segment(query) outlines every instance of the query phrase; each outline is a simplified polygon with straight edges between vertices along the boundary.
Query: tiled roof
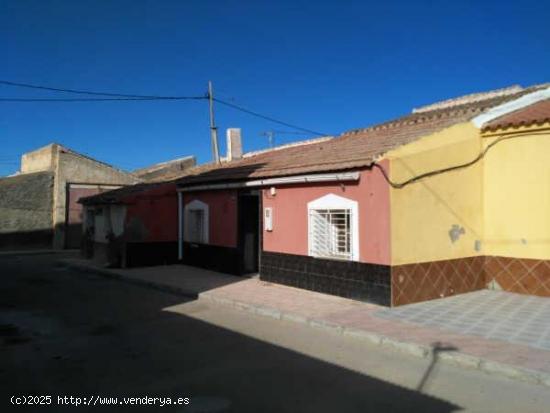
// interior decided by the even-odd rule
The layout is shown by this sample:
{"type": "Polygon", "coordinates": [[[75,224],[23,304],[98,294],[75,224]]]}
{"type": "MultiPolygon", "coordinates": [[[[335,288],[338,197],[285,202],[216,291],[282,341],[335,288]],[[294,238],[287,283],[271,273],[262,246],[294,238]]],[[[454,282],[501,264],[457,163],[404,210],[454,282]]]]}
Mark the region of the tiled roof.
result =
{"type": "Polygon", "coordinates": [[[146,182],[160,182],[174,179],[181,176],[183,171],[196,165],[196,160],[194,156],[188,156],[156,164],[143,168],[133,170],[132,173],[146,182]]]}
{"type": "Polygon", "coordinates": [[[546,100],[543,100],[521,109],[497,118],[484,125],[483,130],[484,132],[489,131],[494,131],[498,129],[504,129],[514,127],[529,126],[537,124],[542,124],[546,122],[550,122],[550,99],[546,100]]]}
{"type": "Polygon", "coordinates": [[[287,176],[301,174],[346,170],[369,166],[376,159],[390,150],[414,141],[420,138],[456,124],[467,121],[489,109],[544,87],[540,85],[507,93],[488,94],[487,98],[483,99],[477,94],[475,100],[460,104],[445,105],[437,109],[419,111],[375,126],[350,131],[328,141],[301,147],[293,147],[277,151],[269,152],[250,158],[219,165],[211,165],[201,168],[189,170],[188,174],[177,181],[180,185],[185,185],[287,176]]]}
{"type": "Polygon", "coordinates": [[[78,202],[86,205],[115,204],[123,202],[125,198],[132,196],[165,184],[166,183],[140,183],[138,184],[126,186],[87,197],[81,198],[78,202]]]}
{"type": "MultiPolygon", "coordinates": [[[[126,186],[98,194],[83,198],[78,202],[88,205],[116,204],[132,202],[134,197],[142,195],[151,191],[161,191],[162,186],[169,188],[178,179],[191,174],[196,175],[220,168],[220,166],[215,164],[210,163],[179,170],[172,171],[173,173],[166,173],[157,179],[142,183],[126,186]]],[[[269,152],[277,152],[292,147],[305,146],[327,141],[333,138],[329,137],[324,137],[311,140],[306,140],[259,151],[253,152],[248,152],[243,155],[245,159],[251,159],[269,152]]],[[[194,161],[194,156],[188,158],[194,161]]]]}

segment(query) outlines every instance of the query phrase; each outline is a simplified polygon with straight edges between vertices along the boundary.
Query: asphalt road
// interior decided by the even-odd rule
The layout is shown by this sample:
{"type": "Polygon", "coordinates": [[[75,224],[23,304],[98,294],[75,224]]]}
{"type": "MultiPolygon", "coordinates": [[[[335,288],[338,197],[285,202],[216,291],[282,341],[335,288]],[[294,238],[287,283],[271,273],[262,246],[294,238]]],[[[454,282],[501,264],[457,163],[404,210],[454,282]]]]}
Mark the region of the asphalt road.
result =
{"type": "Polygon", "coordinates": [[[548,388],[508,380],[387,351],[355,339],[293,323],[268,319],[230,309],[113,280],[56,266],[54,255],[0,256],[0,411],[59,412],[68,411],[289,412],[522,412],[550,412],[550,392],[548,388]],[[123,397],[141,398],[133,403],[153,403],[147,397],[158,397],[154,405],[125,405],[123,397]],[[10,400],[48,403],[46,396],[51,396],[51,404],[13,405],[10,400]],[[109,397],[117,397],[116,406],[100,405],[109,397]],[[187,397],[190,404],[160,404],[168,399],[184,403],[187,397]]]}

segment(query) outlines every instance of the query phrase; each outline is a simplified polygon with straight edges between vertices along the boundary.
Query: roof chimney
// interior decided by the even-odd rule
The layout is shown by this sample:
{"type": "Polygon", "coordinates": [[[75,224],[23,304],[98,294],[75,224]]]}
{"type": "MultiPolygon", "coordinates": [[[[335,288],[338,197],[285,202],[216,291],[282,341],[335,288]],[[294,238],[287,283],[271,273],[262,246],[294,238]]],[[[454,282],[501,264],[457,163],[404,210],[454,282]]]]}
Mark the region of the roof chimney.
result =
{"type": "Polygon", "coordinates": [[[227,159],[229,162],[233,160],[237,160],[242,158],[243,150],[242,152],[241,129],[239,128],[227,128],[227,159]]]}

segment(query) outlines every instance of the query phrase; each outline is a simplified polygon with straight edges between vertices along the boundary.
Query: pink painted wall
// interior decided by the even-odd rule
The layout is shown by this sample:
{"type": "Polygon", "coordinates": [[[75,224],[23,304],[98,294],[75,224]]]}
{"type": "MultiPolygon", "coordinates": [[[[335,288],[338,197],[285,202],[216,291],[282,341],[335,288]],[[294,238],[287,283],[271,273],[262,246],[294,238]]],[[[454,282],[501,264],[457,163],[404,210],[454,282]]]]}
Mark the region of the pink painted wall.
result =
{"type": "Polygon", "coordinates": [[[221,190],[209,192],[184,193],[184,205],[186,205],[194,200],[198,200],[205,203],[209,206],[209,244],[214,245],[237,248],[237,225],[238,221],[237,210],[237,192],[234,190],[221,190]]]}
{"type": "MultiPolygon", "coordinates": [[[[378,169],[362,170],[359,182],[344,183],[343,188],[340,184],[324,183],[276,187],[276,196],[271,196],[268,189],[263,190],[263,207],[273,207],[273,231],[263,231],[263,247],[265,251],[302,255],[308,255],[308,220],[307,203],[330,193],[357,201],[359,206],[359,261],[363,262],[390,265],[390,195],[389,186],[378,169]]],[[[386,160],[380,164],[389,171],[389,164],[386,160]]]]}

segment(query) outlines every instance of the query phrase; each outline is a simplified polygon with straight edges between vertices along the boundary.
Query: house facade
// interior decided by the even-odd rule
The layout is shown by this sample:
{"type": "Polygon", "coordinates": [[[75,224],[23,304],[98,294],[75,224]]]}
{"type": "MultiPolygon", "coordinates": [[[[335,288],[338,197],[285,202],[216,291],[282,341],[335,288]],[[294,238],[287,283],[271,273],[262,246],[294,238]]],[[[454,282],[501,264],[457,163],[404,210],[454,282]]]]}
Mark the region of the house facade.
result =
{"type": "Polygon", "coordinates": [[[160,182],[158,183],[145,183],[124,187],[97,195],[81,199],[85,211],[84,230],[86,240],[83,253],[88,257],[103,265],[115,267],[132,267],[148,265],[170,264],[177,262],[178,204],[175,184],[170,182],[160,182]]]}
{"type": "Polygon", "coordinates": [[[525,88],[516,87],[463,97],[417,109],[410,115],[369,128],[350,131],[335,139],[300,148],[289,148],[237,161],[178,179],[178,256],[185,263],[238,274],[257,273],[264,280],[385,305],[402,305],[487,288],[550,296],[550,247],[545,241],[550,237],[548,184],[550,165],[544,159],[550,140],[547,108],[550,95],[548,84],[525,88]]]}
{"type": "Polygon", "coordinates": [[[16,176],[0,178],[0,248],[5,249],[34,248],[80,248],[82,232],[82,206],[77,202],[80,198],[110,190],[126,185],[137,183],[141,180],[133,175],[54,143],[22,155],[20,171],[16,176]]]}
{"type": "Polygon", "coordinates": [[[174,181],[124,188],[83,200],[93,217],[96,247],[124,258],[125,265],[178,262],[239,275],[258,274],[262,280],[389,306],[408,304],[488,288],[550,297],[550,191],[550,164],[546,161],[550,142],[550,84],[525,88],[515,87],[461,97],[415,109],[411,114],[381,124],[304,144],[255,153],[251,156],[231,156],[221,165],[212,164],[191,168],[174,181]],[[106,242],[106,233],[114,235],[106,242]]]}
{"type": "MultiPolygon", "coordinates": [[[[137,172],[142,176],[154,174],[146,177],[159,181],[132,185],[84,198],[79,201],[85,208],[84,232],[88,235],[84,255],[104,265],[129,267],[172,263],[178,261],[178,245],[185,249],[186,262],[236,274],[244,273],[239,260],[237,222],[240,218],[243,225],[258,226],[258,209],[255,220],[237,214],[238,192],[233,190],[208,193],[202,192],[184,197],[187,203],[178,210],[178,194],[176,190],[176,178],[216,170],[219,166],[207,164],[188,169],[188,158],[194,162],[194,158],[189,157],[153,166],[137,172]],[[206,214],[206,226],[196,229],[188,225],[183,226],[184,212],[195,214],[206,214]],[[213,204],[210,214],[208,208],[201,208],[213,204]],[[178,243],[180,232],[182,243],[178,243]],[[187,243],[185,239],[197,241],[187,243]]],[[[231,155],[248,161],[271,150],[231,155]]],[[[325,138],[288,145],[294,147],[323,142],[325,138]]],[[[232,139],[241,140],[236,128],[231,135],[232,139]]],[[[224,164],[231,164],[232,156],[223,159],[224,164]]]]}

